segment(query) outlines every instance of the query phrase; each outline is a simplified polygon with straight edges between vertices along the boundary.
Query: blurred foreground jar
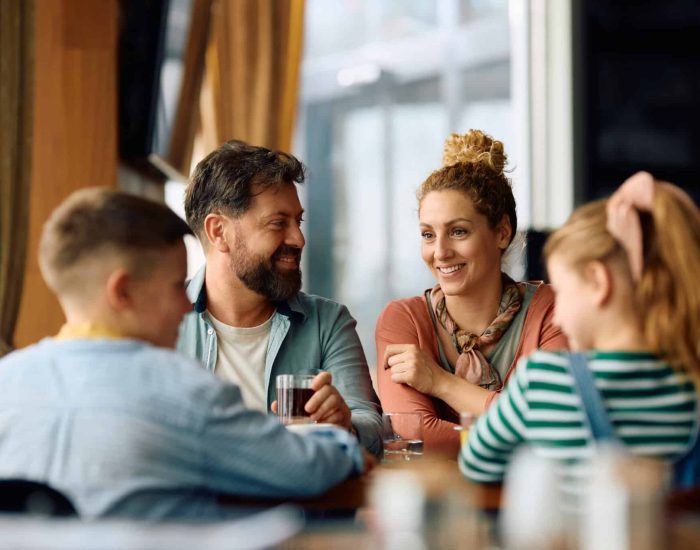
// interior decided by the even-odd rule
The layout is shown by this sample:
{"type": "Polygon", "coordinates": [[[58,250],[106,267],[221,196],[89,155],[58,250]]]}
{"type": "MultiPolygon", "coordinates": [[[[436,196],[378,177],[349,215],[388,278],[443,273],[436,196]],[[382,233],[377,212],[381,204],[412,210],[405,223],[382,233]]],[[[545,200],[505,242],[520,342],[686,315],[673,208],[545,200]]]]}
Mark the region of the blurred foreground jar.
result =
{"type": "Polygon", "coordinates": [[[474,503],[472,493],[474,486],[464,479],[459,472],[456,463],[450,461],[425,460],[394,466],[382,466],[374,471],[370,493],[370,505],[374,522],[373,529],[375,548],[386,550],[416,550],[420,549],[455,550],[477,550],[491,547],[489,521],[474,503]]]}
{"type": "Polygon", "coordinates": [[[375,524],[374,531],[377,547],[386,550],[425,550],[427,546],[424,527],[425,515],[425,492],[417,477],[410,470],[384,470],[374,476],[370,492],[370,504],[373,511],[375,524]]]}
{"type": "Polygon", "coordinates": [[[591,550],[603,548],[611,550],[660,550],[666,548],[664,533],[664,512],[663,505],[668,469],[659,461],[637,457],[631,457],[618,447],[602,447],[591,465],[591,480],[587,497],[582,507],[579,546],[582,550],[591,550]]]}
{"type": "Polygon", "coordinates": [[[504,480],[503,505],[500,516],[500,530],[503,547],[509,550],[556,550],[575,547],[570,538],[573,526],[572,518],[564,514],[559,488],[560,482],[554,463],[534,454],[528,447],[522,447],[514,454],[504,480]]]}

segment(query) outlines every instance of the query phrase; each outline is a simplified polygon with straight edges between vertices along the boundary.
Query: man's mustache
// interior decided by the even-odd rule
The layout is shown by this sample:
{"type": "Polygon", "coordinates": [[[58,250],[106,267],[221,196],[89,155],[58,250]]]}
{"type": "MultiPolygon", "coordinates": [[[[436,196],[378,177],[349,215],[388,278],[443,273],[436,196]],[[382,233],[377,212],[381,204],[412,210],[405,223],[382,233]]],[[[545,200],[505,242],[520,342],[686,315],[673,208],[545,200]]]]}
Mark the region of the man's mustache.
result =
{"type": "Polygon", "coordinates": [[[281,245],[273,255],[273,261],[283,256],[287,256],[292,257],[298,262],[300,262],[302,252],[300,248],[285,245],[281,245]]]}

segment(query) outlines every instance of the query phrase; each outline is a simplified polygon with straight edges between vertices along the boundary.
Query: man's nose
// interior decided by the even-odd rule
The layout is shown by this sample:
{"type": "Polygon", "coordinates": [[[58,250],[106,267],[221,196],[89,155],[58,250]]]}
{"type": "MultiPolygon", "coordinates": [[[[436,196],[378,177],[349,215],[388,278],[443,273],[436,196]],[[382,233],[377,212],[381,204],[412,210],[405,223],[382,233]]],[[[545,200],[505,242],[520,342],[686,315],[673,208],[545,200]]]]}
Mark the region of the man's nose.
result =
{"type": "Polygon", "coordinates": [[[302,232],[300,227],[297,225],[292,225],[289,229],[285,241],[286,245],[301,249],[305,246],[305,238],[302,232]]]}

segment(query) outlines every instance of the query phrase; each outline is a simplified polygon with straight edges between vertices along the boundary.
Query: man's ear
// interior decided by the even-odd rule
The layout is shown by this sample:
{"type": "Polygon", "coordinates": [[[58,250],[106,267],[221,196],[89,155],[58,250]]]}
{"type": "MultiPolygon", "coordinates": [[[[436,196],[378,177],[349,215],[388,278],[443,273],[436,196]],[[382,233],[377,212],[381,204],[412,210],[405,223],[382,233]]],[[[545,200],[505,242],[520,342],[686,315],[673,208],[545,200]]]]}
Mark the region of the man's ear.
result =
{"type": "Polygon", "coordinates": [[[584,271],[584,276],[586,281],[591,287],[594,304],[598,306],[604,306],[609,302],[612,294],[614,282],[612,273],[607,265],[601,261],[591,261],[586,267],[584,271]]]}
{"type": "Polygon", "coordinates": [[[130,307],[133,302],[132,292],[131,287],[133,283],[133,277],[125,268],[118,268],[109,275],[106,282],[106,294],[109,305],[116,311],[121,311],[130,307]]]}
{"type": "Polygon", "coordinates": [[[230,248],[226,238],[226,229],[229,224],[230,219],[224,215],[215,213],[210,213],[205,218],[203,225],[203,230],[210,247],[212,247],[220,252],[225,253],[229,252],[230,248]]]}
{"type": "Polygon", "coordinates": [[[511,241],[511,237],[513,232],[509,216],[506,214],[504,214],[496,228],[497,244],[498,248],[504,251],[507,249],[511,241]]]}

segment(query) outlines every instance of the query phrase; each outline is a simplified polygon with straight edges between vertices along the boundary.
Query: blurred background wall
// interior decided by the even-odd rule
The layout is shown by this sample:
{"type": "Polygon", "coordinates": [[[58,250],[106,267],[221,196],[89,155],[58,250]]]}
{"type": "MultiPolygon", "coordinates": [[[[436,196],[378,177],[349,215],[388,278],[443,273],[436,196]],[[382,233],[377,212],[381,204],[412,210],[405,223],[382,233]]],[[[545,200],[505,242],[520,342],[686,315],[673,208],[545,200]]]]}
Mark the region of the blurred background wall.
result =
{"type": "MultiPolygon", "coordinates": [[[[373,325],[381,308],[394,297],[418,294],[433,281],[420,260],[415,191],[429,173],[440,166],[443,139],[449,134],[479,127],[506,144],[521,230],[530,246],[513,252],[507,268],[517,277],[544,278],[538,250],[548,230],[563,222],[576,204],[607,194],[632,172],[642,168],[681,184],[698,200],[700,113],[694,103],[700,89],[700,49],[690,47],[700,29],[700,4],[692,0],[649,1],[552,0],[41,0],[33,18],[36,26],[34,74],[35,96],[26,272],[14,344],[20,347],[56,331],[62,320],[59,308],[39,278],[35,257],[38,230],[50,210],[73,188],[88,185],[114,185],[165,200],[180,213],[183,188],[193,163],[225,139],[237,138],[294,152],[309,166],[309,177],[301,192],[305,208],[304,290],[346,302],[354,316],[371,365],[374,361],[373,325]]],[[[191,271],[202,261],[197,244],[190,241],[191,271]]]]}

